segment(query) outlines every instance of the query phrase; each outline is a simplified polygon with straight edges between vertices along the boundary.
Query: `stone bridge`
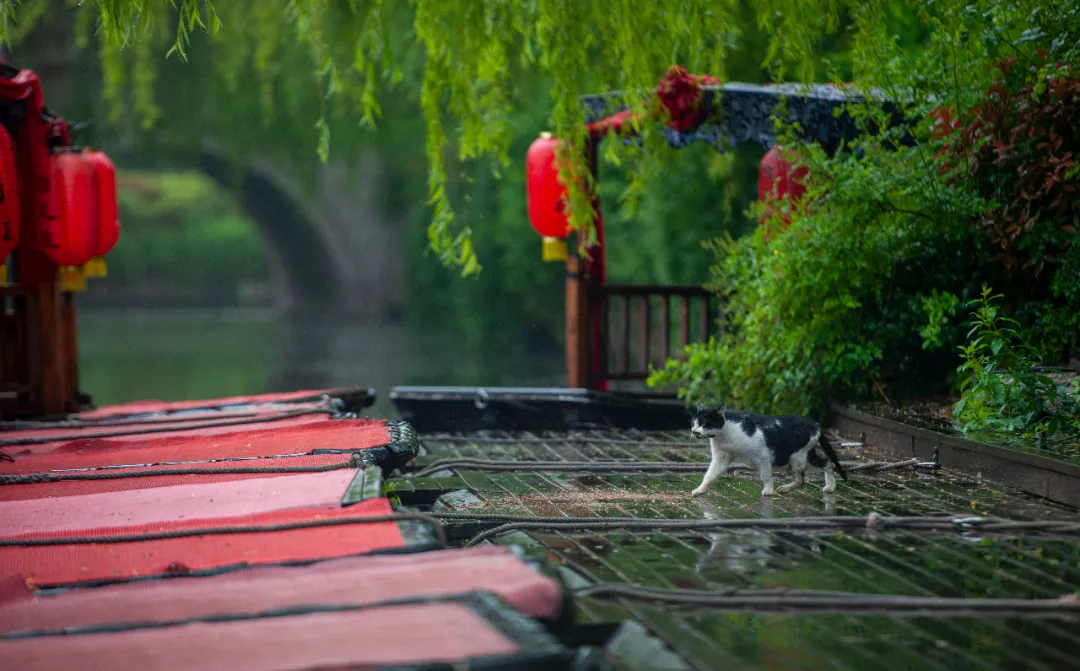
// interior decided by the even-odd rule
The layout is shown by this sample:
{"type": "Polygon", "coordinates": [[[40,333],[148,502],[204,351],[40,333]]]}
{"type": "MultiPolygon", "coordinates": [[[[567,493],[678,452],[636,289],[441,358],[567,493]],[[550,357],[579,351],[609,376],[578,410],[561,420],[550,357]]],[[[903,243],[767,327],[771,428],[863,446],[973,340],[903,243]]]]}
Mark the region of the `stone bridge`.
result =
{"type": "MultiPolygon", "coordinates": [[[[272,266],[279,306],[285,309],[322,311],[361,318],[394,317],[404,309],[403,235],[399,222],[383,221],[377,198],[385,182],[382,162],[376,154],[361,155],[358,165],[347,171],[342,165],[324,165],[319,169],[314,190],[306,193],[286,171],[265,160],[246,161],[238,165],[220,145],[203,143],[195,166],[234,194],[264,237],[272,266]]],[[[73,40],[71,11],[57,4],[12,53],[0,44],[0,58],[36,70],[44,83],[48,105],[63,114],[94,114],[84,99],[79,99],[79,83],[90,73],[73,40]]],[[[120,138],[115,147],[123,153],[126,138],[120,138]]]]}
{"type": "Polygon", "coordinates": [[[275,275],[280,306],[287,309],[333,311],[353,316],[394,318],[404,309],[403,236],[401,231],[380,216],[376,198],[382,182],[381,164],[375,155],[362,156],[358,170],[347,171],[343,166],[331,164],[320,168],[315,191],[306,198],[296,183],[267,160],[256,160],[237,166],[224,149],[208,141],[199,152],[202,171],[233,194],[264,237],[275,275]]]}

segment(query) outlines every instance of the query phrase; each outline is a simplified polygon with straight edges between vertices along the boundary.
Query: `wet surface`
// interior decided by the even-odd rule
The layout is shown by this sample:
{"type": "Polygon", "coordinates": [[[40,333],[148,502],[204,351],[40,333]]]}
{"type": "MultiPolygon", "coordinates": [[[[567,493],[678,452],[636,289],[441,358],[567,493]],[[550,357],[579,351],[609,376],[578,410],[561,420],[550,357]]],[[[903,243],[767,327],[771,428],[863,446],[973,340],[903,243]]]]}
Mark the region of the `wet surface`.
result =
{"type": "Polygon", "coordinates": [[[935,400],[907,404],[903,406],[893,406],[880,403],[856,405],[855,409],[871,415],[900,422],[907,425],[957,438],[981,442],[998,447],[1034,454],[1040,456],[1080,465],[1080,440],[1075,439],[1071,440],[1059,441],[1053,446],[1042,445],[1020,438],[1011,439],[999,436],[975,435],[966,435],[956,429],[952,417],[952,403],[942,400],[935,400]]]}
{"type": "MultiPolygon", "coordinates": [[[[760,528],[703,532],[620,531],[511,533],[496,542],[522,544],[588,582],[614,582],[664,588],[716,590],[786,588],[877,594],[979,598],[1055,598],[1080,592],[1080,545],[1072,538],[945,533],[855,532],[803,532],[760,528]]],[[[1051,669],[1080,668],[1080,623],[1058,620],[1016,620],[980,617],[919,617],[729,614],[579,598],[581,617],[596,622],[630,617],[642,623],[695,668],[865,669],[1051,669]]],[[[701,474],[576,475],[571,473],[455,471],[457,478],[416,478],[415,486],[466,484],[474,495],[468,510],[562,517],[571,516],[706,519],[878,514],[913,516],[967,514],[1025,520],[1080,520],[1077,512],[946,469],[930,472],[911,470],[852,475],[831,495],[821,493],[821,475],[789,494],[764,499],[755,474],[743,472],[720,479],[705,497],[689,497],[701,474]]],[[[512,436],[496,432],[466,436],[422,436],[423,463],[450,457],[514,460],[615,461],[707,461],[707,445],[688,442],[684,433],[594,432],[512,436]]],[[[841,460],[877,458],[871,447],[841,451],[841,460]]],[[[777,475],[778,486],[790,477],[783,469],[777,475]]]]}

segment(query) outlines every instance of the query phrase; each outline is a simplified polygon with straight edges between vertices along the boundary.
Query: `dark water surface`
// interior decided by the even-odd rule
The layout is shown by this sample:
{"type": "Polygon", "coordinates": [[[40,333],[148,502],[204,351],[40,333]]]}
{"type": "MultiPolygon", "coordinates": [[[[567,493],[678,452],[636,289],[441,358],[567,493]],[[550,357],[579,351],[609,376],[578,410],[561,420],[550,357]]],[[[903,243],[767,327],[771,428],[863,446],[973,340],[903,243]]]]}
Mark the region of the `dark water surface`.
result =
{"type": "Polygon", "coordinates": [[[481,351],[465,350],[451,333],[412,329],[401,323],[345,321],[334,317],[291,316],[268,310],[81,310],[78,319],[82,389],[92,395],[97,406],[143,399],[176,400],[210,398],[240,394],[353,385],[375,387],[379,397],[371,415],[388,417],[394,413],[388,397],[390,388],[397,385],[560,385],[564,383],[562,351],[528,351],[516,342],[502,341],[487,342],[481,351]]]}

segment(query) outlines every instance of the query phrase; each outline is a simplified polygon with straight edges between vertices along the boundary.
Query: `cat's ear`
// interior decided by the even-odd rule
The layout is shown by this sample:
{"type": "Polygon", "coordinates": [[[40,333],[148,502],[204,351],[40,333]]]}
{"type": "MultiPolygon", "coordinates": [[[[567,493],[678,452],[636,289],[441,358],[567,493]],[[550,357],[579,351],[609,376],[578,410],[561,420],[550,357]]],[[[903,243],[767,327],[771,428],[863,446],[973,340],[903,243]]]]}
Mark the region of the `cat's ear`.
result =
{"type": "Polygon", "coordinates": [[[726,403],[722,403],[716,408],[715,413],[722,416],[725,413],[726,409],[726,403]]]}
{"type": "Polygon", "coordinates": [[[700,403],[697,405],[697,409],[698,413],[707,411],[707,408],[704,403],[700,403]]]}

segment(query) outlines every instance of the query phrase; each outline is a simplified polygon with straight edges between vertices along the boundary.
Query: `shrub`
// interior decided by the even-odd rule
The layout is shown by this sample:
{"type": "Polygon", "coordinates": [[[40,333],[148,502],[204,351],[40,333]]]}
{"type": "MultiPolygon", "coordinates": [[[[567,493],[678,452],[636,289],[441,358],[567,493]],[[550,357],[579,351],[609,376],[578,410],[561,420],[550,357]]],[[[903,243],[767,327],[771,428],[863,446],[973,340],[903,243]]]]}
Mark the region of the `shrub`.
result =
{"type": "MultiPolygon", "coordinates": [[[[726,238],[708,243],[717,256],[711,287],[727,299],[728,329],[722,337],[688,348],[683,359],[671,361],[649,378],[652,385],[678,385],[682,396],[692,401],[720,398],[757,411],[823,414],[829,399],[880,396],[889,401],[908,396],[943,393],[957,388],[958,353],[970,322],[956,307],[978,297],[984,281],[1010,287],[998,311],[1020,323],[1018,337],[1031,345],[1033,357],[1055,363],[1080,330],[1080,253],[1076,247],[1080,202],[1074,196],[1079,179],[1074,159],[1080,138],[1080,86],[1075,67],[1005,61],[985,100],[960,110],[913,105],[905,128],[875,134],[867,133],[831,158],[814,146],[798,146],[812,174],[811,186],[800,206],[778,210],[752,235],[737,241],[726,238]],[[912,147],[897,142],[906,131],[917,139],[912,147]],[[787,214],[792,220],[787,230],[777,226],[787,214]],[[764,228],[782,229],[766,240],[764,228]]],[[[879,120],[882,109],[851,110],[864,122],[879,120]]]]}

